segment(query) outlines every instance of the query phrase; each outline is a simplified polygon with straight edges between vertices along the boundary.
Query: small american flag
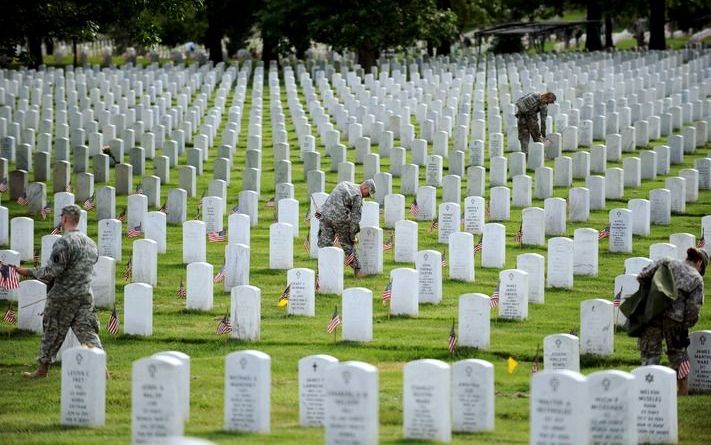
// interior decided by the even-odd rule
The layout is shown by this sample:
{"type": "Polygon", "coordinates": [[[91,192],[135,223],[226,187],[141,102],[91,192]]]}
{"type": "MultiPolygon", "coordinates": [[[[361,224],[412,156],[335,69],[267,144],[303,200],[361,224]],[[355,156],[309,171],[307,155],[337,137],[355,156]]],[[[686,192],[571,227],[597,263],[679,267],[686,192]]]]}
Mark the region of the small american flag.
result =
{"type": "Polygon", "coordinates": [[[120,323],[117,312],[115,306],[114,307],[107,323],[107,330],[111,335],[116,336],[119,331],[120,323]]]}
{"type": "Polygon", "coordinates": [[[53,235],[61,235],[62,231],[62,225],[61,223],[54,227],[51,233],[53,235]]]}
{"type": "Polygon", "coordinates": [[[522,230],[522,223],[521,223],[518,230],[515,235],[515,242],[519,243],[520,244],[522,243],[522,239],[523,235],[522,230]]]}
{"type": "Polygon", "coordinates": [[[135,192],[137,194],[143,194],[144,192],[142,184],[138,184],[136,187],[135,192]]]}
{"type": "Polygon", "coordinates": [[[9,306],[6,311],[3,318],[4,321],[14,326],[17,322],[17,316],[15,312],[12,308],[13,307],[9,306]]]}
{"type": "Polygon", "coordinates": [[[8,189],[8,181],[7,177],[3,177],[1,181],[0,182],[0,193],[5,193],[8,189]]]}
{"type": "Polygon", "coordinates": [[[489,219],[491,215],[490,205],[490,201],[489,203],[488,201],[485,210],[485,215],[487,219],[489,219]]]}
{"type": "Polygon", "coordinates": [[[622,295],[623,289],[621,288],[614,297],[613,302],[614,307],[619,307],[622,301],[622,295]]]}
{"type": "Polygon", "coordinates": [[[237,214],[241,213],[239,209],[239,205],[235,205],[231,210],[231,214],[237,214]]]}
{"type": "Polygon", "coordinates": [[[448,342],[448,349],[450,354],[452,354],[456,351],[457,345],[457,339],[455,329],[455,321],[453,320],[449,335],[448,342]]]}
{"type": "Polygon", "coordinates": [[[419,207],[416,199],[414,199],[410,207],[410,213],[413,217],[417,217],[419,213],[419,207]]]}
{"type": "Polygon", "coordinates": [[[698,241],[697,248],[701,249],[705,247],[705,237],[703,228],[702,227],[702,232],[700,240],[698,241]]]}
{"type": "Polygon", "coordinates": [[[310,253],[310,234],[311,233],[307,232],[306,237],[304,241],[303,246],[304,248],[307,253],[310,253]]]}
{"type": "Polygon", "coordinates": [[[72,188],[71,183],[67,183],[67,185],[65,187],[65,192],[71,193],[72,192],[72,188]]]}
{"type": "Polygon", "coordinates": [[[223,265],[221,269],[215,276],[213,280],[214,283],[220,283],[224,282],[225,276],[225,266],[223,265]]]}
{"type": "Polygon", "coordinates": [[[127,262],[123,276],[124,279],[127,283],[132,277],[132,259],[130,256],[127,262]]]}
{"type": "Polygon", "coordinates": [[[124,208],[118,217],[118,220],[122,222],[126,222],[127,216],[127,210],[128,209],[124,208]]]}
{"type": "Polygon", "coordinates": [[[535,373],[539,372],[539,346],[537,346],[536,354],[535,354],[531,369],[531,374],[535,374],[535,373]]]}
{"type": "Polygon", "coordinates": [[[500,292],[500,283],[497,283],[497,285],[495,289],[490,298],[490,308],[494,308],[498,306],[499,302],[500,292]]]}
{"type": "Polygon", "coordinates": [[[473,251],[474,251],[474,255],[476,255],[476,253],[482,251],[483,247],[483,234],[479,239],[477,243],[475,245],[473,251]]]}
{"type": "Polygon", "coordinates": [[[226,238],[226,233],[224,229],[218,232],[209,232],[208,235],[208,241],[212,243],[219,242],[224,242],[226,238]]]}
{"type": "Polygon", "coordinates": [[[139,225],[132,228],[130,227],[128,228],[127,235],[130,238],[135,238],[141,236],[142,232],[142,228],[140,223],[139,225]]]}
{"type": "Polygon", "coordinates": [[[226,314],[225,316],[221,318],[217,326],[216,331],[216,335],[222,335],[227,334],[232,332],[232,328],[228,315],[226,314]]]}
{"type": "Polygon", "coordinates": [[[346,266],[350,266],[355,262],[356,258],[355,250],[352,250],[350,254],[345,258],[344,265],[346,266]]]}
{"type": "Polygon", "coordinates": [[[382,300],[383,304],[384,305],[385,305],[391,300],[392,294],[392,280],[390,280],[387,285],[383,292],[382,300]]]}
{"type": "Polygon", "coordinates": [[[275,208],[276,206],[276,204],[275,197],[272,197],[266,202],[265,207],[270,208],[275,208]]]}
{"type": "Polygon", "coordinates": [[[165,214],[168,214],[167,201],[165,201],[159,210],[161,212],[165,214]]]}
{"type": "Polygon", "coordinates": [[[608,225],[599,232],[598,240],[602,240],[609,237],[610,233],[610,225],[608,225]]]}
{"type": "Polygon", "coordinates": [[[383,246],[383,250],[386,251],[391,250],[393,247],[393,236],[391,235],[389,239],[385,242],[383,246]]]}
{"type": "Polygon", "coordinates": [[[320,280],[318,271],[316,271],[315,278],[315,290],[318,291],[320,290],[320,280]]]}
{"type": "Polygon", "coordinates": [[[690,360],[687,355],[682,361],[679,365],[678,367],[677,374],[677,378],[680,380],[687,378],[691,370],[691,365],[690,360]]]}
{"type": "Polygon", "coordinates": [[[437,229],[438,229],[438,219],[439,218],[435,217],[430,226],[429,231],[430,233],[437,229]]]}
{"type": "Polygon", "coordinates": [[[338,327],[340,324],[341,326],[341,321],[338,313],[338,309],[337,304],[334,309],[334,311],[330,320],[327,326],[327,332],[330,333],[334,333],[338,327]]]}
{"type": "Polygon", "coordinates": [[[26,207],[29,205],[29,201],[27,198],[27,197],[26,193],[23,193],[19,198],[18,196],[17,203],[21,206],[26,207]]]}
{"type": "Polygon", "coordinates": [[[447,266],[446,254],[444,252],[441,256],[441,267],[444,268],[447,266]]]}
{"type": "Polygon", "coordinates": [[[339,236],[336,234],[334,238],[333,245],[334,247],[338,247],[341,248],[341,245],[339,236]]]}
{"type": "Polygon", "coordinates": [[[95,206],[94,201],[94,197],[92,196],[85,200],[83,204],[83,208],[88,211],[92,210],[95,206]]]}
{"type": "Polygon", "coordinates": [[[34,253],[33,260],[33,267],[37,268],[40,264],[40,257],[39,252],[35,251],[34,253]]]}
{"type": "Polygon", "coordinates": [[[48,216],[52,213],[52,209],[49,205],[45,205],[40,211],[40,214],[43,220],[46,220],[48,216]]]}
{"type": "Polygon", "coordinates": [[[290,284],[289,284],[279,297],[277,304],[278,307],[281,308],[287,306],[289,300],[290,294],[290,284]]]}
{"type": "Polygon", "coordinates": [[[187,293],[183,282],[183,278],[181,277],[178,290],[177,291],[177,296],[180,298],[186,298],[187,293]]]}
{"type": "Polygon", "coordinates": [[[16,270],[16,267],[11,265],[4,265],[4,264],[0,266],[0,287],[9,290],[15,289],[19,288],[19,276],[16,270]]]}

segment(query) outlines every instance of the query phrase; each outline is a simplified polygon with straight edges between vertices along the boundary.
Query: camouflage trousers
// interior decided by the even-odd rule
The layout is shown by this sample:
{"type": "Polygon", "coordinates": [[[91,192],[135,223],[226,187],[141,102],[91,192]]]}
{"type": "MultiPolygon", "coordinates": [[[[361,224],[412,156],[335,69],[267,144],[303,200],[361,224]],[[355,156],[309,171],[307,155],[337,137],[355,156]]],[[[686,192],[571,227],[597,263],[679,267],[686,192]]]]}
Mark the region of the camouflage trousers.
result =
{"type": "Polygon", "coordinates": [[[359,270],[360,266],[356,255],[354,243],[351,238],[350,227],[347,225],[335,225],[326,220],[321,219],[318,235],[318,248],[334,246],[334,242],[337,236],[341,248],[344,252],[344,258],[348,258],[352,253],[355,258],[351,265],[355,270],[359,270]]]}
{"type": "Polygon", "coordinates": [[[676,370],[681,362],[687,357],[687,353],[686,349],[689,343],[688,334],[688,330],[680,323],[667,318],[660,318],[646,326],[639,339],[638,343],[640,351],[642,366],[660,364],[662,352],[662,342],[666,342],[666,353],[670,363],[670,367],[676,370]]]}
{"type": "Polygon", "coordinates": [[[41,342],[38,362],[45,364],[50,364],[60,349],[70,326],[80,343],[102,348],[101,342],[98,335],[99,329],[99,323],[94,305],[79,298],[63,299],[58,301],[49,298],[44,311],[43,320],[43,336],[41,342]]]}
{"type": "Polygon", "coordinates": [[[527,154],[528,150],[529,139],[533,139],[534,142],[543,142],[543,138],[540,132],[540,128],[537,114],[517,114],[518,122],[517,120],[518,136],[520,143],[521,151],[527,154]]]}

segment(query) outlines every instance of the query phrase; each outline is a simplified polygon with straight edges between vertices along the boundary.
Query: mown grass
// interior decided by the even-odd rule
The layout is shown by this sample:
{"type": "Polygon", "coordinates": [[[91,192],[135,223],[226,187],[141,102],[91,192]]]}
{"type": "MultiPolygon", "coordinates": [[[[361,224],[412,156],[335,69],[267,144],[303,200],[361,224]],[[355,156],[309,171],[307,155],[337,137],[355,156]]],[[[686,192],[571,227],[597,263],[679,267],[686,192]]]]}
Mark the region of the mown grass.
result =
{"type": "MultiPolygon", "coordinates": [[[[385,274],[358,280],[346,273],[345,287],[362,286],[374,290],[374,341],[364,344],[336,342],[325,330],[334,305],[341,300],[337,295],[317,295],[315,318],[289,317],[275,303],[286,282],[286,272],[268,270],[268,228],[272,218],[271,210],[261,209],[259,225],[251,230],[251,283],[262,290],[262,322],[260,342],[234,342],[215,335],[216,318],[229,310],[229,296],[216,285],[214,309],[207,313],[188,312],[175,294],[180,277],[184,277],[180,226],[168,226],[167,253],[159,257],[158,283],[154,290],[154,326],[151,338],[101,335],[107,354],[111,379],[107,381],[106,426],[97,429],[71,428],[59,426],[60,366],[52,367],[48,380],[24,381],[19,374],[33,366],[40,337],[0,324],[0,383],[4,392],[0,400],[0,442],[7,444],[68,444],[81,443],[124,444],[130,440],[131,400],[131,365],[134,360],[164,350],[180,350],[191,356],[191,414],[185,433],[221,443],[322,443],[323,430],[298,427],[298,394],[297,361],[304,356],[317,353],[330,354],[341,360],[360,360],[374,364],[380,369],[380,438],[382,443],[407,443],[402,438],[402,367],[406,362],[426,357],[452,362],[463,358],[482,358],[495,364],[496,429],[493,433],[453,435],[453,443],[524,443],[528,442],[530,365],[544,336],[579,328],[579,302],[592,298],[612,299],[614,277],[624,271],[623,259],[633,256],[648,256],[649,244],[667,241],[670,232],[700,233],[700,217],[711,212],[711,191],[702,191],[697,202],[689,204],[685,215],[675,215],[670,227],[653,226],[649,237],[635,237],[633,254],[607,254],[605,241],[600,245],[599,277],[575,277],[574,291],[546,289],[546,304],[530,305],[528,320],[520,322],[491,321],[491,347],[489,351],[460,348],[452,358],[447,354],[447,339],[452,318],[457,316],[458,295],[470,292],[492,293],[500,270],[481,268],[478,257],[475,284],[443,280],[443,301],[438,305],[422,305],[419,318],[394,317],[389,320],[380,299],[391,269],[413,264],[394,264],[392,252],[385,252],[385,274]],[[268,436],[222,432],[224,357],[231,351],[256,348],[272,356],[272,432],[268,436]],[[514,374],[507,374],[505,362],[510,355],[520,362],[514,374]]],[[[704,444],[711,435],[711,424],[700,414],[711,405],[711,395],[680,398],[679,405],[680,442],[704,444]]],[[[583,374],[602,369],[630,370],[636,367],[639,359],[634,340],[619,331],[615,337],[615,354],[607,358],[582,357],[583,374]]],[[[269,92],[264,86],[262,204],[274,195],[274,183],[269,92]]],[[[611,208],[626,207],[626,199],[647,197],[651,189],[663,187],[664,177],[651,181],[645,181],[641,188],[625,190],[625,201],[608,200],[606,210],[592,212],[588,223],[567,225],[569,235],[578,227],[604,228],[611,208]]],[[[251,87],[246,95],[241,132],[228,193],[228,209],[236,204],[245,162],[248,114],[251,101],[251,87]]],[[[308,202],[295,133],[291,122],[282,85],[282,100],[290,137],[295,192],[303,216],[308,202]]],[[[512,209],[511,220],[507,222],[506,268],[514,268],[517,254],[530,251],[546,254],[545,249],[533,247],[520,248],[512,239],[521,219],[521,209],[512,209]]],[[[446,249],[429,230],[429,222],[419,223],[420,248],[446,249]]],[[[294,267],[317,267],[300,246],[307,232],[302,226],[299,240],[295,240],[294,267]]],[[[224,244],[207,244],[207,258],[218,270],[222,263],[224,244]]],[[[212,178],[215,145],[202,177],[198,179],[198,198],[212,178]]],[[[122,313],[124,261],[117,266],[117,306],[122,313]]],[[[708,146],[686,157],[683,165],[672,166],[671,175],[708,153],[708,146]]],[[[327,172],[327,192],[336,184],[337,174],[328,172],[330,158],[322,157],[322,169],[327,172]]],[[[36,248],[42,235],[51,232],[50,222],[36,221],[36,248]]],[[[171,182],[161,187],[163,203],[170,188],[177,187],[178,174],[171,171],[171,182]]],[[[705,309],[696,329],[711,327],[711,314],[705,309]]],[[[7,203],[12,217],[25,214],[16,203],[7,203]]],[[[89,235],[97,235],[95,213],[90,214],[89,235]]],[[[189,199],[188,217],[195,216],[197,197],[189,199]]],[[[131,242],[124,238],[123,248],[124,260],[131,253],[131,242]]],[[[555,188],[555,196],[567,198],[568,188],[555,188]]],[[[100,310],[100,321],[104,327],[110,311],[100,310]]],[[[125,206],[126,196],[117,198],[117,210],[125,206]]],[[[382,159],[381,171],[387,171],[389,159],[382,159]]],[[[399,192],[399,178],[394,178],[393,192],[399,192]]],[[[356,169],[356,179],[363,177],[360,164],[356,169]]],[[[232,104],[233,91],[228,95],[227,108],[232,104]]],[[[354,161],[354,150],[348,150],[349,160],[354,161]]],[[[152,161],[148,161],[147,175],[152,171],[152,161]]],[[[535,199],[533,205],[543,207],[543,202],[535,199]]],[[[425,184],[422,167],[420,184],[425,184]]],[[[572,186],[583,186],[581,179],[572,186]]]]}

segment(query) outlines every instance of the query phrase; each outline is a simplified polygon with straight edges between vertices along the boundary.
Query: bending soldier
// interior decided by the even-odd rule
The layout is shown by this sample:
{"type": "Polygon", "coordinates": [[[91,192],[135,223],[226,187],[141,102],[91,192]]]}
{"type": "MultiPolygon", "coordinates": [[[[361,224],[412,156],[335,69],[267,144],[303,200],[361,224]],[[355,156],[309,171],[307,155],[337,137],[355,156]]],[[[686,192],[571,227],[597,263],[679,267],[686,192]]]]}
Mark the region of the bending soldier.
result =
{"type": "Polygon", "coordinates": [[[320,215],[320,225],[318,239],[318,247],[325,247],[332,246],[337,242],[343,250],[348,263],[354,269],[356,276],[362,276],[358,259],[355,253],[355,246],[356,236],[360,229],[360,223],[363,198],[375,195],[375,183],[371,178],[359,185],[351,182],[341,182],[336,186],[319,211],[320,215]]]}
{"type": "Polygon", "coordinates": [[[551,92],[547,92],[540,94],[534,93],[530,93],[523,96],[516,101],[517,112],[515,116],[517,117],[518,136],[520,143],[522,152],[528,154],[528,148],[529,138],[532,138],[534,142],[543,142],[546,135],[546,127],[547,105],[555,102],[556,98],[555,94],[551,92]],[[538,115],[540,114],[541,119],[540,128],[539,130],[538,115]]]}

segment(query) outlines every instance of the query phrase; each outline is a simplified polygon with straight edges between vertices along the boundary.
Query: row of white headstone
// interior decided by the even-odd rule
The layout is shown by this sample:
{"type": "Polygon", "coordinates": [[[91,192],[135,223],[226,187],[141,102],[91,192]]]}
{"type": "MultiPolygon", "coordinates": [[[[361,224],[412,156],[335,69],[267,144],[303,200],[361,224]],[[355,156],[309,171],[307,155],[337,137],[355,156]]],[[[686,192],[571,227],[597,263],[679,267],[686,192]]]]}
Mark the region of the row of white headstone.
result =
{"type": "MultiPolygon", "coordinates": [[[[618,371],[599,371],[586,377],[561,365],[570,360],[568,352],[553,352],[545,360],[545,371],[534,374],[531,383],[531,443],[561,443],[586,444],[593,441],[635,444],[639,442],[677,443],[676,375],[673,370],[659,366],[640,367],[629,373],[618,371]]],[[[405,438],[451,441],[451,432],[477,432],[494,430],[494,365],[483,360],[465,359],[451,365],[438,360],[425,359],[408,362],[403,368],[403,431],[405,438]]],[[[378,369],[369,364],[360,362],[341,362],[329,355],[313,355],[299,359],[299,425],[309,427],[325,427],[325,443],[377,444],[379,436],[378,369]]],[[[149,443],[162,437],[182,436],[190,413],[190,357],[180,352],[168,351],[134,361],[132,373],[132,443],[149,443]]],[[[271,357],[260,351],[244,350],[231,353],[225,357],[224,416],[223,428],[227,431],[270,433],[271,357]]],[[[77,426],[101,426],[105,425],[106,353],[100,349],[72,348],[63,352],[61,412],[61,424],[77,426]]],[[[692,333],[690,383],[692,390],[711,390],[708,362],[710,354],[711,330],[692,333]]],[[[560,338],[551,338],[553,345],[560,338]]]]}

